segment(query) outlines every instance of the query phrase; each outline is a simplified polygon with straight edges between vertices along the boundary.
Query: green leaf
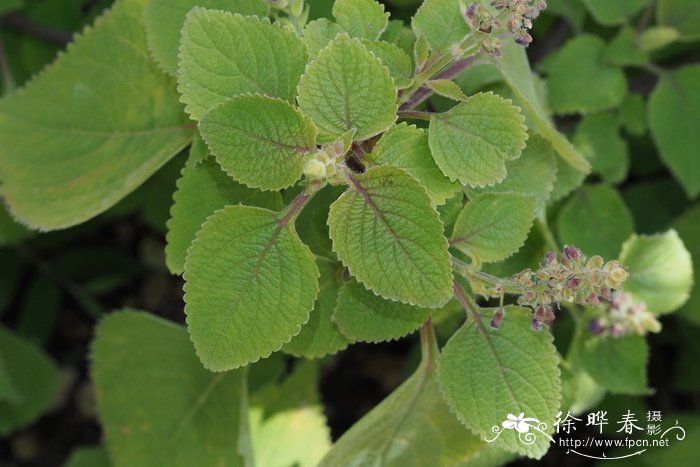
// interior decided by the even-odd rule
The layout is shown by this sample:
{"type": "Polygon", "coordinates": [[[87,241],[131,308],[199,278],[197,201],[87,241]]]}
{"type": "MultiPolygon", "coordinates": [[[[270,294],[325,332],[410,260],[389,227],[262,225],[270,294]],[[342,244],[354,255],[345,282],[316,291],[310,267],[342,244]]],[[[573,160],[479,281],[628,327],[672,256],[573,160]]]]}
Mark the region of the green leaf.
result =
{"type": "Polygon", "coordinates": [[[242,417],[245,413],[245,380],[243,371],[213,374],[202,367],[183,328],[145,313],[128,310],[110,315],[100,323],[91,353],[91,376],[96,388],[97,403],[101,422],[105,431],[106,445],[115,466],[150,465],[184,466],[201,465],[244,466],[243,459],[236,442],[246,429],[242,417]]]}
{"type": "Polygon", "coordinates": [[[295,365],[291,375],[280,384],[268,386],[251,398],[250,420],[252,440],[256,466],[276,466],[315,467],[331,446],[330,433],[316,391],[316,385],[318,377],[318,366],[310,362],[300,362],[295,365]]]}
{"type": "Polygon", "coordinates": [[[674,311],[687,301],[693,284],[693,267],[690,254],[675,230],[670,230],[665,233],[647,236],[643,235],[634,235],[627,240],[622,247],[619,259],[626,267],[630,275],[622,288],[633,295],[636,299],[644,302],[651,311],[659,313],[668,313],[674,311]]]}
{"type": "Polygon", "coordinates": [[[333,319],[343,335],[354,342],[366,342],[375,343],[397,339],[416,331],[431,314],[433,310],[384,299],[379,297],[356,281],[351,279],[342,286],[333,319]]]}
{"type": "MultiPolygon", "coordinates": [[[[695,205],[674,222],[674,226],[684,243],[691,253],[692,261],[694,265],[694,284],[700,284],[700,242],[697,240],[700,239],[700,205],[695,205]]],[[[678,313],[682,316],[700,325],[700,287],[696,286],[691,289],[690,297],[678,313]]]]}
{"type": "Polygon", "coordinates": [[[52,278],[45,275],[38,275],[29,283],[20,311],[20,315],[16,325],[16,330],[19,335],[39,345],[45,345],[53,333],[57,319],[61,311],[62,291],[52,278]]]}
{"type": "Polygon", "coordinates": [[[342,282],[342,266],[335,262],[319,259],[317,265],[320,272],[319,289],[318,296],[308,322],[301,328],[301,332],[288,343],[283,346],[282,350],[297,357],[312,358],[318,358],[334,354],[348,346],[348,340],[340,331],[337,325],[332,320],[338,301],[338,295],[342,282]]]}
{"type": "Polygon", "coordinates": [[[317,387],[319,376],[319,366],[317,362],[309,361],[300,361],[294,365],[290,374],[283,381],[267,385],[251,396],[249,415],[251,426],[252,443],[256,465],[315,467],[330,447],[330,435],[319,399],[317,387]],[[277,449],[269,449],[274,444],[277,449]]]}
{"type": "Polygon", "coordinates": [[[62,467],[108,467],[111,465],[108,453],[104,448],[99,446],[97,447],[80,447],[73,449],[68,459],[62,467]]]}
{"type": "Polygon", "coordinates": [[[581,31],[587,16],[586,8],[580,0],[547,0],[547,12],[550,13],[561,16],[566,19],[577,33],[581,31]]]}
{"type": "Polygon", "coordinates": [[[365,48],[376,56],[388,69],[397,89],[403,89],[408,87],[413,83],[414,68],[413,63],[409,55],[397,46],[383,41],[377,41],[361,40],[362,44],[365,48]]]}
{"type": "MultiPolygon", "coordinates": [[[[506,456],[502,451],[497,451],[468,432],[457,420],[441,397],[435,375],[434,359],[437,354],[437,348],[431,348],[430,352],[410,378],[346,432],[341,437],[320,463],[319,467],[330,467],[352,465],[393,467],[406,466],[472,466],[471,461],[497,455],[504,463],[506,456]]],[[[493,465],[498,465],[498,460],[494,459],[493,465]]]]}
{"type": "Polygon", "coordinates": [[[499,69],[508,85],[517,98],[517,102],[523,110],[532,129],[549,141],[560,157],[579,172],[586,173],[590,172],[590,165],[582,155],[578,153],[569,140],[554,127],[539,91],[526,54],[524,48],[513,42],[506,42],[503,49],[503,54],[501,58],[493,62],[499,69]]]}
{"type": "Polygon", "coordinates": [[[681,187],[670,177],[642,180],[638,182],[626,184],[622,194],[628,207],[633,215],[636,233],[654,234],[669,228],[675,218],[682,214],[686,206],[686,197],[681,187]]]}
{"type": "Polygon", "coordinates": [[[532,224],[535,215],[536,203],[533,198],[525,195],[512,193],[508,194],[487,193],[473,197],[467,204],[456,220],[450,244],[467,254],[484,262],[494,262],[503,260],[518,251],[524,243],[532,224]]]}
{"type": "Polygon", "coordinates": [[[460,191],[442,205],[438,206],[438,212],[441,220],[445,228],[453,224],[462,210],[464,203],[464,193],[460,191]]]}
{"type": "Polygon", "coordinates": [[[206,111],[215,107],[230,98],[241,94],[256,93],[276,97],[292,102],[296,94],[296,88],[308,59],[306,47],[299,37],[291,30],[257,17],[245,17],[227,12],[196,8],[189,12],[182,30],[182,37],[179,52],[178,87],[187,111],[194,120],[199,120],[206,111]]]}
{"type": "Polygon", "coordinates": [[[397,108],[395,87],[389,71],[373,54],[363,47],[360,41],[341,34],[321,51],[316,59],[310,63],[300,81],[298,99],[301,110],[312,118],[318,129],[321,142],[331,142],[353,128],[357,130],[354,137],[354,141],[363,141],[388,129],[395,121],[397,108]]]}
{"type": "Polygon", "coordinates": [[[369,156],[372,160],[380,164],[391,164],[407,171],[425,186],[433,203],[437,205],[442,204],[459,190],[459,184],[446,178],[434,162],[430,150],[427,131],[402,123],[393,127],[383,135],[369,156]]]}
{"type": "Polygon", "coordinates": [[[2,355],[0,355],[0,404],[6,404],[17,405],[21,403],[22,397],[14,383],[6,365],[3,360],[2,355]]]}
{"type": "Polygon", "coordinates": [[[328,212],[331,204],[342,194],[344,187],[327,185],[313,197],[300,214],[296,224],[297,232],[304,243],[307,244],[314,253],[319,256],[331,260],[335,260],[336,258],[332,248],[332,242],[329,237],[329,231],[327,223],[328,212]]]}
{"type": "Polygon", "coordinates": [[[388,24],[389,13],[384,13],[384,6],[373,0],[336,0],[333,5],[332,13],[339,25],[352,37],[374,40],[378,39],[386,28],[388,24]]]}
{"type": "Polygon", "coordinates": [[[599,255],[608,260],[616,258],[623,243],[632,233],[634,229],[632,217],[621,196],[615,189],[602,184],[585,186],[579,190],[565,203],[560,212],[558,220],[558,235],[561,243],[574,245],[583,251],[588,256],[599,255]]]}
{"type": "Polygon", "coordinates": [[[535,333],[530,326],[530,310],[508,305],[505,318],[499,330],[491,329],[479,315],[473,314],[468,321],[448,342],[438,360],[438,377],[443,395],[461,422],[484,439],[491,439],[495,437],[492,427],[499,427],[509,414],[522,414],[547,424],[542,433],[532,429],[535,438],[534,444],[526,444],[519,441],[516,430],[503,430],[494,443],[496,447],[534,458],[541,458],[547,451],[553,430],[552,422],[559,408],[560,396],[560,382],[557,355],[551,334],[545,330],[535,333]]]}
{"type": "Polygon", "coordinates": [[[646,369],[649,357],[649,348],[643,336],[634,335],[620,338],[602,337],[592,337],[585,342],[583,351],[581,355],[581,361],[584,368],[595,381],[609,391],[615,393],[639,395],[645,395],[650,393],[647,383],[646,369]]]}
{"type": "Polygon", "coordinates": [[[692,41],[700,38],[700,4],[694,0],[658,0],[656,4],[656,16],[657,20],[661,25],[671,27],[677,30],[681,35],[681,40],[688,41],[692,41]]]}
{"type": "Polygon", "coordinates": [[[601,176],[603,180],[609,183],[620,183],[626,179],[630,163],[626,141],[619,135],[619,126],[614,116],[607,113],[587,114],[578,125],[573,140],[575,145],[583,155],[587,157],[591,163],[593,170],[601,176]]]}
{"type": "Polygon", "coordinates": [[[3,175],[2,193],[13,215],[25,224],[45,230],[64,228],[80,223],[108,209],[139,186],[191,140],[192,130],[187,125],[172,82],[152,62],[146,51],[146,39],[141,18],[146,0],[122,0],[74,41],[63,55],[24,88],[0,101],[0,144],[4,149],[0,158],[0,171],[3,175]]]}
{"type": "Polygon", "coordinates": [[[474,188],[468,188],[467,191],[471,193],[518,193],[530,196],[537,201],[537,211],[543,208],[548,199],[553,188],[557,173],[557,163],[553,149],[550,143],[539,135],[530,135],[527,145],[520,158],[506,163],[507,176],[502,182],[490,187],[474,188]]]}
{"type": "Polygon", "coordinates": [[[677,41],[680,37],[680,33],[674,28],[665,26],[653,26],[646,29],[639,37],[639,44],[641,49],[645,52],[653,52],[663,48],[677,41]]]}
{"type": "Polygon", "coordinates": [[[583,2],[591,13],[597,22],[606,26],[610,26],[628,23],[632,20],[634,16],[647,6],[650,0],[583,0],[583,2]]]}
{"type": "Polygon", "coordinates": [[[31,423],[52,405],[59,389],[58,370],[55,365],[43,351],[27,341],[12,333],[4,327],[0,325],[0,362],[4,371],[0,372],[0,377],[10,379],[0,383],[4,388],[4,397],[0,399],[0,435],[4,436],[31,423]],[[13,391],[17,397],[11,397],[13,391]]]}
{"type": "Polygon", "coordinates": [[[619,122],[627,132],[635,136],[642,136],[647,130],[647,114],[646,103],[643,97],[639,94],[629,94],[623,102],[619,110],[618,117],[619,122]]]}
{"type": "Polygon", "coordinates": [[[14,10],[22,8],[24,4],[24,0],[2,0],[0,3],[0,13],[4,14],[5,13],[14,10]]]}
{"type": "Polygon", "coordinates": [[[239,204],[262,207],[275,210],[283,208],[280,194],[275,192],[260,192],[235,182],[228,176],[212,158],[208,158],[197,164],[183,169],[181,178],[177,181],[177,190],[173,196],[174,203],[171,209],[171,217],[167,224],[168,232],[166,237],[167,243],[165,250],[167,266],[172,273],[179,274],[183,272],[187,252],[197,233],[206,219],[216,211],[228,205],[239,204]]]}
{"type": "Polygon", "coordinates": [[[444,51],[450,48],[453,44],[461,42],[472,31],[460,13],[460,0],[425,0],[414,16],[412,23],[413,28],[417,33],[425,38],[432,49],[440,51],[444,51]]]}
{"type": "Polygon", "coordinates": [[[298,333],[302,324],[307,321],[318,291],[318,272],[312,252],[299,240],[289,217],[265,209],[241,206],[228,206],[208,219],[189,250],[185,266],[185,297],[188,328],[198,354],[206,368],[216,372],[240,367],[276,351],[298,333]]]}
{"type": "Polygon", "coordinates": [[[412,28],[401,20],[394,19],[389,21],[389,23],[386,29],[380,39],[383,41],[391,43],[398,46],[402,50],[409,55],[413,55],[414,50],[414,46],[416,42],[416,35],[412,28]]]}
{"type": "Polygon", "coordinates": [[[574,190],[580,187],[583,183],[586,177],[586,175],[560,159],[557,159],[557,174],[550,197],[549,203],[551,204],[556,202],[567,196],[574,190]]]}
{"type": "Polygon", "coordinates": [[[145,10],[145,23],[149,48],[154,58],[163,69],[172,75],[176,75],[178,60],[178,45],[180,41],[180,33],[187,14],[195,6],[217,10],[221,10],[244,15],[255,15],[263,17],[268,15],[268,5],[266,0],[237,0],[233,2],[229,0],[149,0],[145,10]]]}
{"type": "Polygon", "coordinates": [[[640,42],[636,29],[632,27],[623,27],[611,42],[605,52],[605,60],[613,65],[624,66],[643,66],[649,62],[649,58],[645,52],[641,49],[640,42]]]}
{"type": "Polygon", "coordinates": [[[582,35],[568,41],[558,52],[551,64],[548,83],[550,103],[554,112],[560,114],[583,113],[594,112],[618,106],[623,100],[627,91],[627,83],[623,70],[617,67],[606,64],[604,60],[606,45],[599,37],[591,35],[582,35]]]}
{"type": "Polygon", "coordinates": [[[662,159],[685,190],[689,197],[693,198],[700,193],[700,160],[693,149],[700,145],[700,136],[694,123],[700,116],[700,65],[686,67],[664,74],[651,96],[649,103],[649,121],[651,133],[658,148],[662,159]]]}
{"type": "Polygon", "coordinates": [[[427,87],[434,91],[438,95],[457,101],[464,101],[469,100],[462,90],[454,81],[443,79],[438,79],[434,80],[431,80],[426,83],[427,87]]]}
{"type": "Polygon", "coordinates": [[[438,307],[443,305],[452,297],[452,279],[450,257],[447,248],[447,242],[442,233],[442,226],[425,190],[414,178],[402,170],[392,166],[379,166],[368,169],[365,174],[350,177],[351,186],[331,207],[328,221],[333,247],[339,258],[356,278],[365,285],[384,297],[424,307],[438,307]]]}
{"type": "Polygon", "coordinates": [[[325,18],[321,18],[310,22],[305,26],[302,39],[303,39],[312,58],[316,58],[319,52],[339,34],[346,31],[340,25],[325,18]]]}
{"type": "Polygon", "coordinates": [[[221,166],[232,178],[252,188],[259,188],[263,190],[278,190],[291,186],[301,177],[305,160],[304,155],[316,149],[316,130],[311,120],[300,113],[291,105],[283,100],[261,96],[238,96],[209,111],[202,117],[199,126],[203,138],[221,166]]]}
{"type": "Polygon", "coordinates": [[[511,102],[491,93],[480,93],[457,105],[446,113],[435,115],[431,118],[429,136],[430,148],[438,166],[451,181],[458,180],[464,185],[479,186],[492,185],[503,180],[506,175],[505,163],[518,158],[526,145],[527,135],[524,119],[518,107],[514,106],[511,102]]]}
{"type": "Polygon", "coordinates": [[[33,234],[30,231],[14,220],[7,211],[2,199],[0,197],[0,245],[10,245],[19,242],[33,234]]]}

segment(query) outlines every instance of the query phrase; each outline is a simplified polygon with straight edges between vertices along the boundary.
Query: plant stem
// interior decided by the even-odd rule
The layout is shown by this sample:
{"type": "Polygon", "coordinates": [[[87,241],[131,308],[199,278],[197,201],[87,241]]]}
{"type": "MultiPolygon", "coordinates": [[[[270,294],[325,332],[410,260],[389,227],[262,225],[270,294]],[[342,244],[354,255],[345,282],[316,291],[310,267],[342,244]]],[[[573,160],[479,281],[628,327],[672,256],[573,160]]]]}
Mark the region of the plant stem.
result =
{"type": "Polygon", "coordinates": [[[502,287],[506,293],[515,294],[521,294],[525,291],[525,286],[507,279],[503,279],[478,270],[473,269],[471,266],[455,258],[452,258],[453,269],[459,274],[469,280],[476,280],[494,287],[498,286],[502,287]]]}
{"type": "Polygon", "coordinates": [[[429,317],[423,324],[420,330],[420,336],[422,360],[425,362],[427,372],[431,369],[437,355],[438,354],[437,343],[431,318],[429,317]]]}
{"type": "Polygon", "coordinates": [[[3,87],[3,94],[6,95],[11,93],[16,87],[14,78],[13,78],[7,58],[5,46],[2,37],[0,37],[0,73],[2,73],[3,87]]]}
{"type": "Polygon", "coordinates": [[[284,211],[284,215],[278,222],[280,229],[288,225],[290,221],[294,221],[298,215],[315,194],[324,186],[319,181],[313,181],[290,203],[284,211]]]}
{"type": "Polygon", "coordinates": [[[432,79],[450,80],[455,78],[464,70],[473,64],[481,56],[482,52],[478,51],[467,57],[454,61],[454,57],[447,55],[443,56],[438,60],[432,66],[428,67],[416,77],[416,81],[413,86],[406,91],[404,101],[400,106],[399,111],[402,112],[411,110],[423,102],[435,92],[433,90],[425,86],[426,82],[432,79]]]}
{"type": "Polygon", "coordinates": [[[550,229],[545,217],[544,210],[536,219],[536,223],[538,227],[544,238],[547,247],[557,253],[561,252],[559,245],[550,229]]]}
{"type": "Polygon", "coordinates": [[[396,114],[399,118],[414,119],[430,121],[433,114],[432,112],[414,111],[400,111],[396,114]]]}
{"type": "Polygon", "coordinates": [[[10,27],[16,30],[27,34],[45,42],[57,45],[63,47],[71,41],[72,35],[68,33],[54,29],[33,21],[15,12],[10,12],[0,18],[0,23],[10,27]]]}

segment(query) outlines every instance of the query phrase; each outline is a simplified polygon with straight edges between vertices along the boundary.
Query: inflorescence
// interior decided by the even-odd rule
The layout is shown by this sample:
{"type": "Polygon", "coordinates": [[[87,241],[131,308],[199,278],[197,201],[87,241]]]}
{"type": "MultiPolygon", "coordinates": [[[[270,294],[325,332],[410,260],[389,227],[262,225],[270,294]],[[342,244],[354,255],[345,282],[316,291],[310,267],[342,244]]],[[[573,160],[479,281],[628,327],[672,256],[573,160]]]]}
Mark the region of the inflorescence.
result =
{"type": "MultiPolygon", "coordinates": [[[[612,301],[612,291],[620,288],[622,284],[628,277],[628,273],[619,261],[615,260],[605,263],[602,257],[596,255],[588,259],[576,247],[566,245],[559,260],[554,252],[548,252],[538,270],[527,269],[513,276],[512,281],[523,286],[523,291],[517,300],[518,304],[531,307],[534,311],[532,326],[535,330],[541,329],[543,323],[554,320],[554,307],[563,302],[576,303],[580,305],[598,305],[603,301],[612,301]]],[[[497,318],[495,324],[500,324],[497,318]]]]}
{"type": "Polygon", "coordinates": [[[481,41],[483,50],[496,57],[500,56],[502,51],[502,42],[494,33],[508,32],[513,35],[517,43],[526,47],[533,41],[529,31],[532,27],[532,22],[546,7],[546,2],[542,0],[493,0],[490,8],[479,3],[461,4],[461,10],[463,18],[481,41]]]}
{"type": "Polygon", "coordinates": [[[604,309],[600,310],[600,315],[589,323],[589,329],[591,333],[598,335],[609,335],[613,337],[620,337],[633,334],[644,335],[648,332],[657,333],[661,331],[661,324],[653,313],[649,311],[643,302],[634,301],[631,295],[627,293],[617,291],[613,293],[611,303],[604,309]]]}

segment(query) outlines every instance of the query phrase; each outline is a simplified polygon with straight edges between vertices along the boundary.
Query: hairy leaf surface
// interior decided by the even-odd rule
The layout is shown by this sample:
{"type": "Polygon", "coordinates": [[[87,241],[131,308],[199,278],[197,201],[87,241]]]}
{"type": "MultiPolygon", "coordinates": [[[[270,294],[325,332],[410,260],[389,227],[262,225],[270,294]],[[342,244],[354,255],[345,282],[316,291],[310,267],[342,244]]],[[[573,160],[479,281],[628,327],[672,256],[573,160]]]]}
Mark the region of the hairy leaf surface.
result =
{"type": "Polygon", "coordinates": [[[659,313],[668,313],[674,311],[687,301],[693,284],[693,267],[690,255],[678,234],[675,230],[670,230],[666,233],[654,235],[634,235],[623,244],[619,259],[626,267],[630,275],[623,285],[623,289],[632,294],[635,298],[644,302],[650,310],[659,313]]]}
{"type": "Polygon", "coordinates": [[[460,0],[425,0],[414,17],[412,23],[414,30],[425,38],[432,49],[443,51],[449,49],[453,44],[458,43],[472,31],[460,13],[460,0]]]}
{"type": "Polygon", "coordinates": [[[421,182],[426,188],[434,204],[442,204],[459,190],[459,184],[451,181],[440,171],[432,157],[430,150],[427,131],[402,123],[388,130],[375,146],[369,157],[377,163],[394,165],[405,170],[421,182]]]}
{"type": "Polygon", "coordinates": [[[342,265],[323,259],[317,259],[317,265],[320,271],[319,290],[317,299],[308,321],[301,329],[299,334],[293,337],[291,341],[283,346],[282,350],[295,356],[309,358],[318,358],[334,354],[347,347],[349,341],[340,331],[336,323],[332,320],[339,298],[339,293],[342,283],[342,265]]]}
{"type": "Polygon", "coordinates": [[[503,180],[506,175],[505,162],[518,158],[526,145],[527,135],[524,119],[519,110],[511,102],[491,93],[480,93],[459,104],[447,112],[433,116],[430,123],[429,138],[430,148],[438,166],[451,181],[458,180],[464,185],[477,186],[493,185],[503,180]]]}
{"type": "Polygon", "coordinates": [[[387,130],[395,121],[397,108],[395,87],[389,71],[376,56],[363,47],[359,40],[350,38],[346,35],[340,35],[319,52],[317,59],[310,63],[300,82],[298,99],[301,110],[313,120],[319,131],[320,142],[331,142],[353,128],[357,130],[353,140],[361,141],[387,130]]]}
{"type": "Polygon", "coordinates": [[[244,372],[240,371],[214,374],[202,367],[183,328],[179,326],[146,313],[129,310],[109,315],[99,324],[91,355],[91,376],[96,387],[97,403],[101,422],[105,430],[106,444],[115,466],[156,465],[182,466],[209,465],[243,466],[244,460],[237,444],[238,437],[244,437],[247,424],[242,417],[246,417],[244,372]]]}
{"type": "Polygon", "coordinates": [[[538,135],[530,135],[527,145],[520,158],[506,163],[507,175],[502,182],[490,187],[468,188],[467,191],[471,193],[518,193],[530,196],[536,200],[538,210],[544,207],[552,192],[557,174],[557,164],[554,151],[550,143],[538,135]]]}
{"type": "Polygon", "coordinates": [[[382,33],[386,28],[388,23],[389,13],[385,13],[383,5],[373,0],[335,0],[332,11],[333,15],[336,19],[337,23],[352,37],[374,40],[378,39],[382,33]]]}
{"type": "Polygon", "coordinates": [[[414,306],[381,298],[356,281],[351,279],[340,288],[337,307],[333,316],[333,320],[337,325],[343,335],[352,341],[369,342],[375,343],[397,339],[417,330],[430,315],[433,310],[414,306]]]}
{"type": "Polygon", "coordinates": [[[204,113],[230,98],[241,94],[254,93],[276,97],[292,102],[296,94],[296,88],[308,60],[308,52],[300,38],[290,29],[270,24],[269,20],[218,11],[196,8],[189,12],[183,27],[179,52],[178,87],[187,111],[194,120],[199,120],[204,113]]]}
{"type": "Polygon", "coordinates": [[[456,220],[450,244],[464,252],[484,262],[494,262],[503,260],[519,250],[524,243],[532,224],[535,215],[536,203],[534,198],[522,194],[510,193],[503,194],[487,193],[475,197],[471,199],[456,220]]]}
{"type": "Polygon", "coordinates": [[[614,393],[645,395],[650,393],[647,383],[646,367],[649,359],[649,348],[644,338],[638,335],[617,338],[605,337],[592,337],[586,341],[581,356],[581,360],[586,371],[595,381],[606,389],[614,393]]]}
{"type": "Polygon", "coordinates": [[[494,65],[501,71],[506,82],[517,98],[517,102],[525,113],[532,128],[551,143],[553,147],[564,161],[579,172],[586,173],[590,172],[590,164],[577,151],[565,136],[556,129],[549,115],[543,99],[537,89],[535,80],[529,64],[527,56],[523,48],[514,42],[507,42],[504,46],[502,57],[494,61],[494,65]]]}
{"type": "Polygon", "coordinates": [[[599,255],[608,260],[616,258],[624,241],[631,235],[634,229],[633,220],[629,211],[618,191],[606,185],[586,186],[574,193],[561,209],[558,220],[558,235],[561,243],[574,245],[579,248],[588,256],[599,255]]]}
{"type": "Polygon", "coordinates": [[[167,265],[171,272],[179,275],[183,272],[187,252],[197,233],[206,219],[216,211],[228,205],[240,204],[250,206],[256,206],[275,210],[283,208],[280,194],[275,192],[263,192],[249,188],[234,181],[223,171],[213,158],[209,157],[196,165],[185,167],[177,184],[177,191],[173,194],[174,203],[171,208],[171,217],[167,224],[168,232],[166,237],[167,243],[165,250],[167,265]]]}
{"type": "Polygon", "coordinates": [[[59,388],[59,378],[58,369],[47,354],[33,344],[8,330],[4,326],[0,326],[0,378],[4,381],[0,382],[0,434],[4,436],[32,422],[48,409],[54,401],[59,388]]]}
{"type": "Polygon", "coordinates": [[[622,102],[627,92],[627,84],[624,72],[621,68],[607,64],[604,59],[605,43],[599,37],[590,35],[582,35],[568,41],[556,54],[550,68],[548,84],[550,103],[555,113],[564,114],[593,112],[603,110],[617,106],[622,102]]]}
{"type": "Polygon", "coordinates": [[[430,200],[424,188],[406,172],[394,166],[380,166],[368,169],[364,174],[351,177],[351,186],[331,207],[328,221],[333,247],[339,258],[349,269],[351,274],[368,287],[384,297],[424,307],[439,307],[448,301],[452,294],[451,285],[451,268],[447,245],[437,213],[430,205],[430,200]]]}
{"type": "Polygon", "coordinates": [[[649,118],[651,132],[662,159],[685,190],[689,197],[693,198],[700,194],[700,160],[695,149],[700,146],[700,134],[697,130],[697,122],[700,118],[700,65],[685,67],[663,76],[652,94],[649,103],[649,118]]]}
{"type": "Polygon", "coordinates": [[[0,146],[4,147],[0,160],[3,183],[0,189],[13,215],[28,225],[44,230],[60,229],[83,222],[108,209],[140,185],[192,139],[192,130],[186,123],[173,83],[151,60],[148,54],[142,16],[146,0],[122,0],[81,34],[57,60],[22,89],[0,101],[0,146]]]}
{"type": "Polygon", "coordinates": [[[145,23],[148,39],[149,48],[153,56],[163,69],[172,75],[176,75],[178,60],[178,45],[180,41],[180,33],[187,14],[194,6],[237,13],[244,15],[256,15],[262,17],[266,16],[269,8],[266,0],[149,0],[145,13],[145,23]]]}
{"type": "Polygon", "coordinates": [[[495,435],[491,428],[495,426],[503,431],[493,444],[497,447],[535,458],[541,458],[548,449],[550,441],[544,433],[551,435],[553,431],[552,423],[559,408],[560,384],[557,353],[552,342],[552,336],[547,329],[536,333],[530,326],[530,311],[522,308],[510,306],[506,308],[506,317],[498,330],[491,329],[485,318],[470,316],[468,321],[448,342],[438,360],[438,377],[442,392],[451,408],[465,425],[484,439],[492,439],[495,435]],[[510,413],[516,416],[522,413],[548,425],[543,434],[535,431],[536,438],[533,444],[521,443],[516,430],[502,429],[501,424],[510,413]]]}
{"type": "Polygon", "coordinates": [[[199,126],[203,138],[221,166],[232,178],[252,188],[259,188],[265,190],[278,190],[289,187],[301,177],[306,154],[316,149],[316,130],[310,119],[283,100],[262,96],[237,96],[206,113],[201,119],[199,126]]]}
{"type": "Polygon", "coordinates": [[[188,328],[198,354],[205,367],[213,371],[221,371],[246,365],[277,350],[299,332],[301,325],[307,321],[318,291],[318,271],[312,253],[299,239],[288,218],[264,209],[241,206],[228,206],[208,219],[192,245],[185,264],[185,297],[188,328]]]}

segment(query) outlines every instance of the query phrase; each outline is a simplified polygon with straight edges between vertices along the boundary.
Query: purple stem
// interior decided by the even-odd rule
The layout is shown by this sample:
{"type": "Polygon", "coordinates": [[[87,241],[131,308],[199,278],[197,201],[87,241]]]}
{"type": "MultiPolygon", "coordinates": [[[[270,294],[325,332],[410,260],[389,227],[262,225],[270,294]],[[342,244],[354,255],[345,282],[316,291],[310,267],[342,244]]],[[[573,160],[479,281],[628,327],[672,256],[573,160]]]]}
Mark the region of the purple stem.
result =
{"type": "MultiPolygon", "coordinates": [[[[481,55],[481,50],[475,54],[455,62],[441,73],[433,79],[452,79],[459,75],[464,70],[473,64],[481,55]]],[[[411,95],[407,101],[398,109],[402,112],[409,111],[424,101],[433,94],[432,90],[424,85],[411,95]]]]}

